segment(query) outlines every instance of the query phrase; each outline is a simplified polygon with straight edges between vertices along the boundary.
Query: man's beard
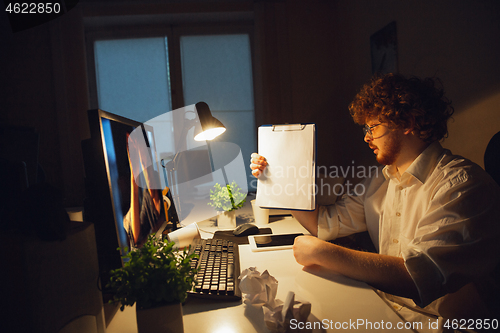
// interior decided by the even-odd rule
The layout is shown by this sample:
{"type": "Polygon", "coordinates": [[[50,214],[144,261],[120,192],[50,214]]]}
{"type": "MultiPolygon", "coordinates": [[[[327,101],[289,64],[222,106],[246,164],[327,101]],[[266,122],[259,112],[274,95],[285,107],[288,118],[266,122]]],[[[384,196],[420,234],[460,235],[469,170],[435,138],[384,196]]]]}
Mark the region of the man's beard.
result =
{"type": "MultiPolygon", "coordinates": [[[[379,163],[383,165],[393,165],[400,153],[401,149],[401,138],[399,132],[395,131],[390,134],[386,143],[384,146],[384,152],[377,154],[376,158],[379,163]]],[[[381,151],[379,148],[379,152],[381,151]]]]}

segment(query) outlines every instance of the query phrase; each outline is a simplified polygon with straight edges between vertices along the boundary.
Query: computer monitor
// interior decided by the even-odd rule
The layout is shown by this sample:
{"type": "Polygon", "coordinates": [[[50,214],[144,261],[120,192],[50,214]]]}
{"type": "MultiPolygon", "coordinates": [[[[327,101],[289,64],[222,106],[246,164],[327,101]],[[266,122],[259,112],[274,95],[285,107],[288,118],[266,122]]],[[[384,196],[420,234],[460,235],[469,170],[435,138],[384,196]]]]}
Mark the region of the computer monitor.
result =
{"type": "MultiPolygon", "coordinates": [[[[165,190],[144,186],[149,182],[154,181],[160,177],[160,167],[155,148],[155,136],[152,127],[102,110],[88,110],[88,117],[91,134],[91,138],[82,142],[82,148],[85,166],[86,195],[84,207],[84,220],[94,223],[101,276],[101,283],[103,287],[107,284],[109,271],[123,266],[122,255],[134,247],[140,247],[150,233],[156,233],[159,237],[171,230],[176,228],[178,220],[170,193],[165,190]],[[148,168],[142,168],[141,161],[136,158],[130,158],[129,149],[129,140],[130,134],[135,128],[140,128],[144,134],[144,140],[153,148],[146,152],[150,156],[142,156],[152,162],[148,168]],[[140,182],[132,176],[131,168],[136,171],[140,169],[140,182]],[[169,202],[169,206],[166,210],[165,202],[169,202]]],[[[134,144],[133,139],[130,145],[134,144]]]]}

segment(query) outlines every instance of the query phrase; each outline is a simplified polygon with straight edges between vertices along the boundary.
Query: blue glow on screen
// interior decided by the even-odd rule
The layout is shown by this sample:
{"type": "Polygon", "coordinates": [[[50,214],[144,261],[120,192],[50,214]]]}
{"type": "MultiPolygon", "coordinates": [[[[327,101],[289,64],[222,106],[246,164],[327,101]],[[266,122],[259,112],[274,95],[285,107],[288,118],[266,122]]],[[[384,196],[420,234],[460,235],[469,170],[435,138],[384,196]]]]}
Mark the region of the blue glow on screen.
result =
{"type": "Polygon", "coordinates": [[[114,208],[115,218],[117,222],[117,230],[119,239],[119,243],[123,254],[127,245],[127,236],[123,224],[123,216],[121,204],[121,194],[119,188],[119,182],[118,180],[119,176],[116,158],[115,148],[110,120],[102,118],[102,125],[105,145],[108,163],[112,194],[111,196],[114,204],[114,208]]]}

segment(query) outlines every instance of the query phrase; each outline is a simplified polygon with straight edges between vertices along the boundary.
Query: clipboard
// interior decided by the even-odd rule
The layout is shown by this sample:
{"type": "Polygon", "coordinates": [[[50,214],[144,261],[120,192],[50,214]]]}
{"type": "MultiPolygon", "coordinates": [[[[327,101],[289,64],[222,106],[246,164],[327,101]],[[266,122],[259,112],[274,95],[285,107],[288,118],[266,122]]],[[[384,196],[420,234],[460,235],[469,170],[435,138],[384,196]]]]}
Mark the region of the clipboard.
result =
{"type": "Polygon", "coordinates": [[[286,124],[284,125],[263,125],[258,128],[258,154],[266,158],[268,165],[262,175],[258,177],[256,200],[257,205],[264,208],[274,208],[298,210],[315,210],[315,177],[316,151],[315,124],[286,124]]]}

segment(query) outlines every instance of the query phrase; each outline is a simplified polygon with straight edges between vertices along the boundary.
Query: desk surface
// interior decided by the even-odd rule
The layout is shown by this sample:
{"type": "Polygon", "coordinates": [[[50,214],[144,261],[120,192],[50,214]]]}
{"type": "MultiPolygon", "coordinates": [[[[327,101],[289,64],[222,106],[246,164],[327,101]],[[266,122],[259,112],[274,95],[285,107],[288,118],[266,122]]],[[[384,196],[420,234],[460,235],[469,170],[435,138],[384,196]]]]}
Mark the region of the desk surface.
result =
{"type": "MultiPolygon", "coordinates": [[[[311,314],[309,318],[309,322],[322,322],[315,325],[320,328],[312,332],[324,332],[337,331],[343,326],[345,330],[351,330],[361,332],[380,332],[388,325],[394,329],[403,324],[401,320],[383,300],[368,286],[364,283],[331,273],[321,269],[308,269],[296,263],[292,250],[286,250],[259,252],[252,252],[248,245],[239,245],[241,271],[249,267],[255,267],[261,272],[266,270],[278,280],[278,287],[277,298],[284,301],[288,292],[293,290],[298,300],[308,300],[312,305],[311,314]]],[[[269,332],[264,323],[262,309],[250,307],[240,302],[216,302],[208,300],[189,299],[183,307],[185,332],[269,332]]],[[[137,333],[135,307],[127,307],[123,312],[118,311],[107,329],[107,333],[137,333]]],[[[269,224],[274,234],[292,232],[308,233],[293,217],[287,217],[269,224]]],[[[205,225],[200,225],[205,237],[218,229],[208,220],[205,225]]]]}

